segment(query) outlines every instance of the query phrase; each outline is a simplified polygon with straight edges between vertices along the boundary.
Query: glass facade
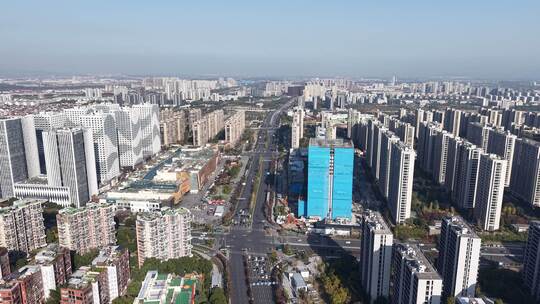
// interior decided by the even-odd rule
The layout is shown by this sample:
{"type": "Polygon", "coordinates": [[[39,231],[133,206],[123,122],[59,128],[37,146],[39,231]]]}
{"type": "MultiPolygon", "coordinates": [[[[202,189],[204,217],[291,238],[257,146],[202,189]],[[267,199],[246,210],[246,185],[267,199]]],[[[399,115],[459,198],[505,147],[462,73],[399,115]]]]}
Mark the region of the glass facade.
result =
{"type": "Polygon", "coordinates": [[[314,145],[310,144],[308,151],[308,190],[306,214],[307,217],[317,217],[321,219],[329,217],[333,219],[344,218],[350,219],[352,215],[352,197],[354,157],[354,151],[352,146],[342,145],[325,144],[314,145]]]}

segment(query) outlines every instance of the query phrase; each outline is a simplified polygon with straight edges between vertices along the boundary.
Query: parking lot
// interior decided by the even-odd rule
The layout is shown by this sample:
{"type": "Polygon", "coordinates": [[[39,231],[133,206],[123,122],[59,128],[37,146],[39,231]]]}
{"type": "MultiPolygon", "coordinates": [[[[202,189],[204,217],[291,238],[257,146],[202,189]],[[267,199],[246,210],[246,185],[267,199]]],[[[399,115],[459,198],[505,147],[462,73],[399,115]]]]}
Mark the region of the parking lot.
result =
{"type": "Polygon", "coordinates": [[[248,287],[248,293],[250,294],[250,298],[255,299],[255,303],[274,303],[273,296],[273,286],[278,283],[271,280],[271,268],[269,260],[266,255],[262,255],[248,254],[247,251],[244,255],[244,262],[248,287]]]}

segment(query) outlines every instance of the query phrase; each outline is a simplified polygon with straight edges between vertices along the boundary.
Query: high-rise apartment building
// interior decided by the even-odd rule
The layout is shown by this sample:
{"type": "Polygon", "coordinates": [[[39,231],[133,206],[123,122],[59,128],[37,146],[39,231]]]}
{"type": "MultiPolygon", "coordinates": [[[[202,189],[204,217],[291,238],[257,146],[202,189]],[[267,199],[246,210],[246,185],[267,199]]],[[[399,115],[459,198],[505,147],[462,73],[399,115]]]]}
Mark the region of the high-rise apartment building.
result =
{"type": "Polygon", "coordinates": [[[92,262],[92,266],[98,269],[103,269],[107,277],[106,284],[108,284],[107,290],[109,294],[108,297],[111,301],[121,296],[125,295],[129,281],[130,281],[131,275],[129,264],[129,252],[126,248],[122,248],[118,246],[108,246],[100,250],[99,254],[92,262]]]}
{"type": "Polygon", "coordinates": [[[360,250],[361,262],[360,267],[361,283],[363,288],[370,298],[370,303],[372,303],[379,297],[388,297],[389,292],[390,272],[392,257],[393,234],[379,212],[368,210],[362,215],[361,225],[362,233],[360,250]]]}
{"type": "Polygon", "coordinates": [[[94,113],[80,116],[81,125],[85,128],[92,130],[93,133],[94,147],[96,159],[96,170],[100,184],[106,184],[120,175],[120,168],[118,150],[118,139],[116,122],[113,114],[100,112],[94,112],[94,113]]]}
{"type": "Polygon", "coordinates": [[[5,247],[0,247],[0,280],[8,276],[11,272],[11,270],[9,258],[9,252],[7,248],[5,247]]]}
{"type": "Polygon", "coordinates": [[[294,111],[293,116],[293,120],[291,126],[291,148],[296,149],[300,147],[300,141],[302,137],[303,139],[304,125],[304,110],[301,108],[299,108],[294,111]]]}
{"type": "Polygon", "coordinates": [[[442,279],[417,246],[405,243],[396,243],[393,248],[391,275],[390,303],[395,304],[442,304],[441,296],[442,290],[442,279]]]}
{"type": "Polygon", "coordinates": [[[463,113],[459,110],[448,108],[445,113],[444,117],[444,121],[443,128],[447,131],[455,136],[459,136],[460,134],[461,121],[462,115],[463,113]]]}
{"type": "Polygon", "coordinates": [[[134,106],[133,104],[132,111],[137,112],[139,117],[141,132],[141,139],[142,153],[144,158],[149,158],[159,152],[161,148],[160,132],[159,123],[159,109],[158,105],[154,104],[139,104],[134,106]]]}
{"type": "Polygon", "coordinates": [[[538,142],[523,138],[520,138],[515,141],[514,154],[512,165],[512,173],[510,179],[510,185],[509,189],[512,194],[527,202],[531,205],[536,207],[540,207],[540,145],[538,142]]]}
{"type": "Polygon", "coordinates": [[[183,208],[167,209],[159,211],[146,213],[140,213],[137,217],[136,225],[137,239],[138,260],[139,266],[142,266],[146,258],[156,258],[160,260],[165,260],[187,256],[191,256],[191,223],[192,217],[191,212],[187,209],[183,208]]]}
{"type": "Polygon", "coordinates": [[[240,140],[245,129],[245,112],[242,110],[236,112],[227,119],[224,124],[225,134],[225,141],[230,144],[234,145],[240,140]]]}
{"type": "Polygon", "coordinates": [[[193,140],[193,145],[198,146],[203,146],[216,136],[224,127],[224,115],[223,110],[216,110],[205,115],[198,120],[194,121],[191,126],[192,130],[193,140]]]}
{"type": "Polygon", "coordinates": [[[116,122],[118,137],[119,161],[121,168],[134,168],[143,162],[142,139],[142,133],[141,126],[140,113],[141,112],[129,107],[122,107],[122,108],[114,112],[116,122]]]}
{"type": "Polygon", "coordinates": [[[105,246],[114,245],[116,242],[114,217],[115,213],[115,209],[114,205],[89,203],[83,208],[74,208],[68,207],[60,210],[57,216],[58,236],[60,246],[64,247],[82,254],[84,254],[94,249],[101,248],[105,246]]]}
{"type": "Polygon", "coordinates": [[[438,269],[443,279],[443,297],[474,297],[478,273],[480,256],[481,240],[474,231],[460,216],[451,216],[442,220],[441,233],[439,240],[439,248],[438,269]]]}
{"type": "Polygon", "coordinates": [[[108,288],[109,287],[108,280],[108,274],[104,271],[94,271],[90,266],[83,266],[74,272],[70,277],[67,284],[66,284],[60,288],[60,304],[79,304],[102,303],[111,303],[110,294],[108,288]]]}
{"type": "Polygon", "coordinates": [[[447,174],[448,154],[448,149],[449,141],[453,136],[452,134],[446,131],[441,131],[443,132],[439,132],[435,135],[434,148],[434,157],[433,174],[433,178],[439,185],[444,185],[447,174]]]}
{"type": "Polygon", "coordinates": [[[492,128],[484,124],[477,122],[472,122],[468,124],[467,135],[467,140],[485,150],[487,150],[489,141],[489,133],[492,128]]]}
{"type": "Polygon", "coordinates": [[[308,176],[307,217],[323,219],[327,218],[332,219],[350,219],[352,215],[352,186],[354,162],[354,150],[351,143],[342,139],[330,140],[311,138],[308,149],[308,176]]]}
{"type": "Polygon", "coordinates": [[[28,253],[34,250],[46,246],[46,239],[42,205],[43,201],[33,200],[19,200],[14,202],[12,206],[0,208],[0,246],[5,247],[9,250],[21,251],[28,253]]]}
{"type": "Polygon", "coordinates": [[[402,223],[410,217],[413,181],[415,157],[415,152],[412,148],[407,146],[400,141],[396,143],[392,144],[391,151],[390,171],[389,182],[388,204],[392,220],[396,223],[402,223]]]}
{"type": "Polygon", "coordinates": [[[475,205],[474,210],[474,214],[479,226],[485,230],[494,231],[499,229],[503,195],[504,191],[504,180],[506,172],[506,161],[495,154],[482,154],[480,157],[475,205]]]}
{"type": "Polygon", "coordinates": [[[434,169],[435,161],[435,143],[437,135],[442,132],[442,128],[438,123],[434,122],[429,123],[423,122],[420,125],[417,148],[418,158],[418,163],[420,168],[424,171],[428,173],[432,173],[434,169]]]}
{"type": "Polygon", "coordinates": [[[524,253],[523,268],[523,280],[524,284],[530,291],[534,298],[538,301],[540,301],[540,221],[531,221],[528,232],[528,237],[524,253]]]}
{"type": "Polygon", "coordinates": [[[379,172],[379,180],[378,184],[381,192],[385,198],[388,198],[389,192],[391,171],[392,151],[392,146],[399,142],[399,138],[391,131],[386,132],[382,133],[381,144],[380,159],[379,163],[380,167],[379,172]]]}
{"type": "Polygon", "coordinates": [[[512,166],[514,154],[516,140],[517,136],[504,131],[493,129],[489,129],[489,137],[487,149],[487,153],[492,153],[497,155],[504,159],[507,163],[507,168],[505,178],[505,187],[509,187],[512,171],[512,166]]]}
{"type": "Polygon", "coordinates": [[[480,155],[484,152],[482,149],[464,140],[462,143],[458,144],[456,153],[455,166],[455,171],[453,179],[453,185],[454,189],[451,194],[452,199],[456,202],[459,207],[463,209],[473,209],[476,204],[476,195],[477,191],[478,175],[480,155]]]}
{"type": "Polygon", "coordinates": [[[53,186],[68,186],[71,206],[79,207],[83,206],[90,200],[92,196],[98,194],[97,178],[92,131],[87,129],[73,128],[75,129],[53,129],[45,131],[42,133],[46,163],[48,170],[47,177],[48,185],[53,186]]]}
{"type": "Polygon", "coordinates": [[[173,144],[179,144],[184,143],[185,137],[185,132],[188,124],[186,118],[185,111],[179,110],[164,109],[160,111],[160,124],[161,144],[164,146],[169,146],[173,144]]]}
{"type": "Polygon", "coordinates": [[[58,287],[67,283],[68,278],[72,273],[71,258],[70,251],[66,248],[61,247],[54,243],[42,249],[35,255],[34,259],[30,264],[40,267],[41,274],[45,299],[48,299],[52,290],[56,290],[58,287]]]}

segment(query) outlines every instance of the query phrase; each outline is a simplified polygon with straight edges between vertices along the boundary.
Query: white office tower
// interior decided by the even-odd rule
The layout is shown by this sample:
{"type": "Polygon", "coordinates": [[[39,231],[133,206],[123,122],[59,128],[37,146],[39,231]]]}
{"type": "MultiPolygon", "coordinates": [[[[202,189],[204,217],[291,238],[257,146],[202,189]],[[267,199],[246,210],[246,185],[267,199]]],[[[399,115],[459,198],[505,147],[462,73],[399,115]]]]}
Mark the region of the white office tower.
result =
{"type": "Polygon", "coordinates": [[[413,149],[405,145],[401,142],[392,143],[391,153],[389,187],[388,201],[391,217],[396,224],[402,223],[410,217],[412,193],[414,169],[415,157],[415,153],[413,149]]]}
{"type": "Polygon", "coordinates": [[[528,232],[528,237],[524,253],[523,272],[522,271],[524,285],[529,289],[534,298],[538,301],[540,301],[540,221],[531,221],[528,232]]]}
{"type": "Polygon", "coordinates": [[[468,126],[466,138],[472,143],[480,147],[485,150],[488,148],[489,137],[489,133],[492,128],[477,122],[471,122],[468,126]]]}
{"type": "Polygon", "coordinates": [[[441,185],[444,185],[446,176],[446,172],[448,159],[448,146],[450,138],[454,136],[446,131],[442,131],[437,134],[434,139],[434,156],[433,177],[436,182],[441,185]]]}
{"type": "Polygon", "coordinates": [[[40,168],[39,157],[35,126],[34,119],[32,115],[28,115],[21,118],[21,122],[23,131],[26,162],[27,163],[28,177],[31,178],[40,175],[40,168]]]}
{"type": "Polygon", "coordinates": [[[41,174],[46,174],[47,172],[46,168],[42,134],[44,131],[57,128],[62,128],[67,125],[65,113],[61,112],[41,112],[34,115],[34,123],[37,142],[40,171],[41,174]]]}
{"type": "Polygon", "coordinates": [[[396,243],[393,248],[393,253],[391,275],[390,303],[395,304],[441,304],[442,300],[442,279],[417,246],[405,243],[396,243]]]}
{"type": "Polygon", "coordinates": [[[504,179],[506,172],[506,161],[494,154],[482,154],[480,157],[476,197],[476,201],[474,209],[474,215],[480,227],[485,230],[490,231],[498,230],[500,221],[504,188],[504,179]]]}
{"type": "Polygon", "coordinates": [[[366,210],[363,215],[361,224],[362,232],[360,251],[361,262],[360,267],[361,283],[363,288],[370,298],[370,303],[372,303],[379,297],[388,297],[389,291],[390,272],[392,256],[393,234],[379,212],[370,210],[366,210]]]}
{"type": "Polygon", "coordinates": [[[140,213],[137,217],[136,225],[138,258],[139,267],[143,265],[146,258],[156,258],[160,260],[165,260],[187,256],[191,256],[191,223],[192,217],[191,213],[188,209],[180,207],[173,209],[165,208],[160,211],[144,213],[140,213]]]}
{"type": "Polygon", "coordinates": [[[96,168],[98,179],[101,184],[106,184],[115,178],[120,174],[118,151],[118,144],[116,127],[116,123],[113,114],[109,113],[96,112],[88,115],[84,115],[80,117],[81,125],[85,128],[92,130],[93,133],[94,147],[96,158],[96,168]]]}
{"type": "Polygon", "coordinates": [[[72,129],[60,129],[47,131],[43,132],[44,146],[46,159],[46,163],[48,170],[47,179],[49,186],[64,186],[69,188],[69,200],[71,205],[79,208],[85,205],[90,200],[92,196],[97,194],[97,174],[95,168],[95,158],[93,148],[92,131],[85,129],[76,128],[72,129]]]}
{"type": "Polygon", "coordinates": [[[478,273],[481,247],[481,240],[476,234],[472,228],[459,216],[451,216],[442,220],[441,233],[439,240],[439,248],[438,269],[443,279],[443,294],[444,298],[451,297],[474,297],[478,273]]]}
{"type": "Polygon", "coordinates": [[[538,142],[523,138],[518,138],[515,143],[511,177],[509,190],[514,195],[527,202],[531,205],[536,207],[540,207],[540,145],[538,142]]]}
{"type": "Polygon", "coordinates": [[[399,138],[392,132],[388,131],[383,133],[382,132],[381,144],[380,159],[379,180],[378,184],[381,192],[385,198],[388,198],[389,190],[390,178],[392,154],[392,145],[393,145],[399,142],[399,138]]]}
{"type": "Polygon", "coordinates": [[[295,108],[293,115],[293,119],[291,127],[291,148],[296,149],[300,147],[300,141],[303,136],[304,122],[303,124],[304,118],[304,110],[301,108],[297,108],[296,110],[295,108]]]}
{"type": "Polygon", "coordinates": [[[141,130],[140,111],[138,111],[128,107],[124,107],[114,112],[117,127],[118,137],[119,156],[120,166],[122,167],[133,168],[143,162],[143,154],[141,142],[142,137],[141,130]]]}
{"type": "Polygon", "coordinates": [[[464,141],[458,145],[456,153],[457,157],[455,167],[455,172],[453,180],[453,184],[454,190],[451,194],[454,201],[456,201],[458,206],[463,209],[470,209],[474,208],[476,200],[476,196],[478,176],[479,162],[480,156],[483,152],[483,150],[467,141],[464,141]]]}
{"type": "Polygon", "coordinates": [[[159,107],[154,104],[140,104],[132,106],[132,110],[138,113],[141,126],[141,139],[142,153],[144,158],[148,158],[159,152],[161,147],[160,133],[159,122],[159,107]]]}
{"type": "Polygon", "coordinates": [[[498,130],[492,129],[489,132],[489,137],[487,151],[488,153],[492,153],[497,155],[504,159],[507,163],[507,169],[505,177],[505,187],[508,187],[510,184],[511,175],[512,171],[512,165],[515,147],[517,136],[509,133],[498,130]]]}
{"type": "Polygon", "coordinates": [[[7,118],[0,120],[0,197],[8,198],[14,196],[14,191],[13,187],[15,183],[23,181],[28,178],[28,170],[25,152],[23,125],[20,118],[7,118]]]}

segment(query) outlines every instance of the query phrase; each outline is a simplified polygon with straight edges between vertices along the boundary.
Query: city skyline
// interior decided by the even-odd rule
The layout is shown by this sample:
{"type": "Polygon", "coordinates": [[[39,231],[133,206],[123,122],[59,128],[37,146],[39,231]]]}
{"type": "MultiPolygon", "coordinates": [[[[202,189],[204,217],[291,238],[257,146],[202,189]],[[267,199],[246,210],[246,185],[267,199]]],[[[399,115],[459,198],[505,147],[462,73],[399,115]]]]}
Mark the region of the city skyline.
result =
{"type": "Polygon", "coordinates": [[[348,1],[329,3],[309,1],[254,3],[242,1],[227,2],[179,3],[165,2],[149,4],[120,2],[91,4],[63,2],[49,3],[32,2],[6,4],[0,27],[3,31],[3,46],[0,50],[0,75],[84,74],[175,75],[288,76],[312,76],[316,75],[358,77],[457,77],[491,79],[534,79],[539,77],[540,59],[536,55],[540,49],[539,22],[535,15],[539,7],[538,3],[523,0],[518,3],[459,2],[430,4],[424,1],[401,3],[359,3],[348,1]]]}

